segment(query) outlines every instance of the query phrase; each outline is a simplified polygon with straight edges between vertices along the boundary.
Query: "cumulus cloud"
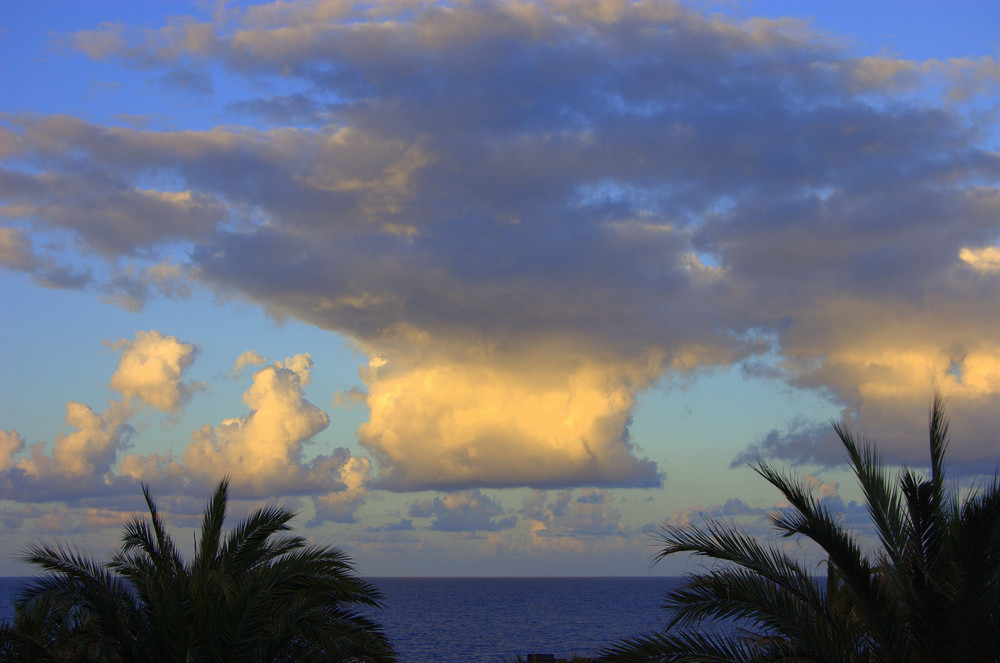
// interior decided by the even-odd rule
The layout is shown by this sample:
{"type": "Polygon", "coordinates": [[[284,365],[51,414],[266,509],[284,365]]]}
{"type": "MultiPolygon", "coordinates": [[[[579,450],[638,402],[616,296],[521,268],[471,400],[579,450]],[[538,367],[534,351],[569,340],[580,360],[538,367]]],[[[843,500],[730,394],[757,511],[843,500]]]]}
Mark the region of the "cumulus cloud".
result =
{"type": "Polygon", "coordinates": [[[396,371],[389,361],[367,371],[369,419],[359,430],[359,440],[384,466],[379,485],[394,489],[416,489],[445,486],[485,486],[528,485],[537,487],[583,483],[658,485],[660,478],[654,462],[635,459],[627,427],[635,390],[622,385],[621,366],[596,366],[581,357],[576,370],[566,370],[540,355],[537,367],[485,367],[462,362],[435,363],[396,371]],[[433,448],[416,443],[433,439],[433,448]]]}
{"type": "Polygon", "coordinates": [[[369,491],[371,468],[371,462],[366,458],[358,456],[349,456],[336,472],[334,476],[339,485],[336,490],[314,497],[315,516],[314,523],[329,521],[340,522],[355,522],[355,511],[366,501],[369,491]]]}
{"type": "Polygon", "coordinates": [[[121,401],[109,400],[107,409],[97,412],[85,404],[73,401],[66,404],[65,422],[70,432],[57,435],[48,454],[43,442],[30,444],[27,454],[17,457],[23,449],[24,441],[15,431],[5,431],[0,437],[0,497],[25,501],[43,501],[113,493],[129,481],[122,481],[113,468],[120,452],[128,448],[134,430],[127,422],[133,410],[121,401]]]}
{"type": "Polygon", "coordinates": [[[226,419],[216,426],[204,425],[192,434],[190,443],[182,454],[182,464],[155,456],[126,456],[121,463],[122,472],[140,478],[152,478],[160,471],[202,478],[204,483],[210,484],[222,476],[231,475],[235,485],[247,486],[256,494],[267,494],[268,490],[283,494],[295,493],[307,487],[300,463],[304,443],[328,426],[330,420],[326,414],[303,397],[302,389],[309,381],[312,362],[310,355],[301,354],[261,369],[254,374],[252,385],[242,398],[251,411],[243,417],[226,419]]]}
{"type": "Polygon", "coordinates": [[[177,414],[194,391],[201,388],[201,384],[185,382],[183,375],[197,355],[196,347],[154,330],[137,332],[134,341],[123,339],[108,345],[122,354],[109,386],[122,394],[121,400],[110,399],[104,411],[96,411],[87,404],[74,401],[67,402],[65,422],[71,432],[58,434],[48,451],[45,442],[32,443],[26,454],[22,454],[25,445],[22,437],[14,431],[0,432],[0,495],[19,499],[44,501],[66,497],[81,498],[89,496],[114,494],[134,487],[132,479],[118,473],[118,461],[128,448],[135,431],[130,422],[140,404],[148,405],[161,411],[177,414]]]}
{"type": "Polygon", "coordinates": [[[183,382],[182,373],[194,362],[197,352],[195,345],[182,342],[171,336],[166,336],[155,330],[137,332],[133,342],[123,339],[111,344],[112,348],[121,352],[119,364],[110,381],[110,387],[122,393],[126,403],[134,398],[161,411],[176,412],[203,385],[183,382]]]}
{"type": "Polygon", "coordinates": [[[208,491],[224,476],[228,476],[234,489],[247,496],[260,497],[310,495],[315,512],[308,526],[315,526],[328,521],[354,522],[354,511],[365,503],[370,491],[371,462],[342,447],[308,457],[305,446],[329,425],[329,416],[305,398],[303,388],[310,383],[313,361],[309,354],[299,354],[263,367],[254,373],[252,383],[242,398],[250,411],[244,416],[225,419],[215,426],[205,424],[191,434],[190,442],[176,458],[173,454],[124,454],[119,463],[121,474],[169,490],[208,491]]]}
{"type": "MultiPolygon", "coordinates": [[[[879,56],[859,58],[797,21],[731,21],[668,3],[590,2],[479,2],[420,5],[291,2],[259,5],[146,30],[106,24],[69,40],[89,55],[141,68],[154,76],[182,72],[207,90],[206,71],[248,78],[261,97],[222,99],[256,121],[251,125],[168,130],[103,126],[68,116],[7,116],[0,131],[2,215],[24,228],[69,234],[86,255],[114,270],[122,258],[158,259],[181,243],[189,249],[184,269],[206,287],[230,290],[270,310],[347,336],[372,359],[362,371],[370,417],[357,434],[374,461],[372,484],[391,489],[658,485],[662,472],[632,441],[627,427],[639,393],[663,378],[767,356],[771,372],[797,388],[818,390],[843,407],[843,418],[883,441],[893,460],[923,460],[908,426],[921,423],[933,384],[950,397],[955,421],[967,421],[952,450],[962,463],[996,462],[1000,301],[992,250],[998,238],[1000,162],[978,102],[997,96],[995,61],[920,63],[879,56]],[[172,186],[152,187],[158,174],[172,186]]],[[[241,427],[228,423],[205,432],[204,450],[244,445],[241,427]]],[[[16,268],[29,258],[15,236],[6,250],[16,268]]],[[[774,443],[815,461],[824,452],[774,443]]],[[[289,432],[281,449],[298,449],[289,432]]]]}
{"type": "MultiPolygon", "coordinates": [[[[316,511],[310,526],[329,521],[354,522],[354,513],[369,497],[372,469],[370,460],[341,448],[307,457],[304,446],[329,425],[328,415],[304,398],[303,388],[309,384],[313,363],[309,354],[299,354],[257,370],[243,400],[251,411],[242,417],[226,419],[216,426],[205,424],[191,434],[190,442],[176,458],[172,452],[143,454],[128,452],[135,430],[129,422],[143,404],[168,412],[175,412],[198,384],[185,382],[184,375],[197,356],[196,347],[154,330],[137,332],[134,341],[122,340],[110,345],[123,353],[110,385],[122,393],[122,400],[111,400],[101,413],[78,401],[66,404],[66,422],[71,432],[59,434],[48,451],[45,442],[32,443],[25,454],[25,439],[15,431],[0,431],[0,498],[36,502],[70,499],[89,507],[89,499],[100,498],[99,508],[108,508],[121,496],[134,500],[139,481],[148,482],[164,500],[164,508],[183,515],[197,514],[202,505],[184,496],[208,492],[226,475],[242,497],[310,496],[316,511]]],[[[50,516],[51,525],[72,529],[68,514],[50,516]]],[[[97,523],[93,518],[81,522],[76,510],[73,522],[97,523]]]]}
{"type": "Polygon", "coordinates": [[[10,430],[0,430],[0,473],[4,472],[14,466],[14,456],[22,451],[24,445],[24,439],[14,431],[10,430]]]}

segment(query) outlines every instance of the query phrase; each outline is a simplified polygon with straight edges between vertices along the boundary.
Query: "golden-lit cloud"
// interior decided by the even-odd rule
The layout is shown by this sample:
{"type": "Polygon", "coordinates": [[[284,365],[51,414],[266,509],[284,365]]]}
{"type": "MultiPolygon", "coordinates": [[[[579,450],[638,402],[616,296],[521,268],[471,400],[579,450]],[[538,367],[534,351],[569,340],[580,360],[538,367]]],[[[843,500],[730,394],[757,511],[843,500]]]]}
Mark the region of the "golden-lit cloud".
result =
{"type": "Polygon", "coordinates": [[[182,381],[182,374],[194,361],[197,351],[194,345],[182,342],[171,336],[165,336],[154,330],[137,332],[133,342],[123,339],[111,344],[112,348],[122,353],[117,370],[111,377],[110,386],[122,394],[126,402],[134,398],[161,411],[170,412],[177,411],[201,385],[182,381]]]}
{"type": "Polygon", "coordinates": [[[231,372],[231,376],[235,377],[240,375],[248,367],[255,366],[259,366],[266,363],[266,359],[257,352],[253,350],[247,350],[238,356],[231,372]]]}
{"type": "Polygon", "coordinates": [[[616,485],[658,485],[660,478],[654,462],[638,458],[628,436],[628,422],[637,391],[658,375],[657,362],[628,366],[601,362],[583,355],[563,355],[557,342],[544,351],[534,352],[532,358],[499,354],[495,356],[480,355],[476,363],[438,358],[398,369],[389,361],[365,372],[369,418],[358,431],[359,440],[383,466],[379,484],[398,491],[447,486],[559,486],[583,482],[616,485]]]}
{"type": "MultiPolygon", "coordinates": [[[[314,525],[328,521],[352,522],[354,511],[366,502],[371,486],[371,461],[354,455],[342,447],[308,457],[303,447],[330,424],[328,415],[304,398],[303,389],[310,381],[313,361],[306,353],[259,368],[243,398],[250,413],[195,429],[182,453],[138,453],[128,450],[135,431],[130,422],[144,404],[172,414],[192,395],[194,385],[183,378],[197,356],[196,347],[154,330],[137,332],[135,341],[122,340],[109,345],[123,354],[109,386],[122,393],[122,400],[111,400],[101,413],[73,400],[66,405],[66,424],[72,431],[57,435],[48,452],[45,442],[33,443],[25,454],[25,440],[15,431],[0,431],[0,498],[42,502],[71,497],[134,495],[138,482],[147,482],[168,498],[210,491],[222,477],[229,477],[234,489],[243,496],[308,495],[315,506],[314,525]]],[[[244,353],[241,357],[247,365],[258,363],[259,355],[244,353]]],[[[49,515],[50,524],[63,521],[67,515],[49,515]]]]}
{"type": "Polygon", "coordinates": [[[69,492],[93,490],[95,486],[107,486],[113,479],[113,467],[119,453],[126,448],[132,429],[127,423],[132,410],[120,401],[110,400],[106,409],[99,413],[83,403],[71,401],[66,405],[65,423],[71,432],[57,434],[50,453],[46,453],[44,443],[31,444],[28,454],[15,459],[15,455],[22,450],[23,440],[13,431],[3,433],[0,460],[0,471],[5,471],[6,477],[0,476],[0,488],[6,497],[17,497],[21,499],[37,499],[36,490],[56,496],[69,492]],[[25,490],[17,488],[24,482],[25,490]]]}
{"type": "MultiPolygon", "coordinates": [[[[172,454],[124,454],[118,465],[122,475],[176,490],[177,485],[188,485],[190,490],[209,490],[222,476],[228,476],[234,488],[243,494],[263,497],[277,495],[311,495],[315,509],[313,524],[328,521],[352,522],[354,511],[365,502],[369,492],[371,464],[367,458],[354,456],[345,447],[307,457],[304,446],[329,425],[329,416],[305,398],[302,389],[310,383],[313,361],[309,354],[299,354],[263,367],[254,372],[251,386],[242,397],[250,412],[242,417],[227,418],[215,426],[205,424],[191,434],[190,441],[177,458],[172,454]]],[[[243,353],[247,365],[257,362],[260,355],[243,353]]]]}
{"type": "Polygon", "coordinates": [[[265,484],[288,482],[288,470],[297,463],[301,455],[303,443],[327,427],[330,421],[327,415],[302,397],[301,387],[308,382],[311,360],[307,355],[297,355],[286,362],[288,366],[278,363],[255,372],[252,385],[243,398],[252,413],[240,419],[228,419],[214,427],[204,426],[192,436],[191,442],[183,454],[183,462],[191,470],[210,476],[232,475],[236,481],[251,483],[259,492],[265,484]]]}
{"type": "Polygon", "coordinates": [[[1000,247],[996,246],[977,247],[979,248],[963,247],[959,255],[962,261],[978,272],[989,273],[1000,272],[1000,247]]]}
{"type": "Polygon", "coordinates": [[[24,440],[16,431],[4,430],[0,430],[0,472],[4,472],[15,466],[15,455],[22,451],[24,447],[24,440]]]}

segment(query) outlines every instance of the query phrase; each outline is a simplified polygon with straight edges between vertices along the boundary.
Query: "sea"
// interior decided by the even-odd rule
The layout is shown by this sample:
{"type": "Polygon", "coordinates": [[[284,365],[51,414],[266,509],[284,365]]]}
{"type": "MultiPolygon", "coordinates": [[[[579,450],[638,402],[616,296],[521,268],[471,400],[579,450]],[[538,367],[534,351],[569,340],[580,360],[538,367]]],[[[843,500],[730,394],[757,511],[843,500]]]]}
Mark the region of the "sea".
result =
{"type": "MultiPolygon", "coordinates": [[[[663,626],[667,616],[660,606],[664,594],[681,581],[678,577],[520,578],[369,578],[383,593],[385,607],[372,616],[382,624],[398,652],[401,663],[513,663],[519,657],[526,660],[530,654],[551,654],[558,658],[585,657],[622,638],[630,637],[663,626]]],[[[25,578],[0,578],[0,616],[10,616],[14,594],[25,578]]]]}

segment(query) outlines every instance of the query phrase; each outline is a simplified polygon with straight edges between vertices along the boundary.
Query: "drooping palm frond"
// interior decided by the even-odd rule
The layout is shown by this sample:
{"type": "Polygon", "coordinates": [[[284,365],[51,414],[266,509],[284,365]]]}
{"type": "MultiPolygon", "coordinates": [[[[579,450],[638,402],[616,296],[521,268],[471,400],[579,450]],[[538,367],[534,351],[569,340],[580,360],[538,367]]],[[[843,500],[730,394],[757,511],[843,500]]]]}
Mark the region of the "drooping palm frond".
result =
{"type": "Polygon", "coordinates": [[[834,427],[864,495],[880,548],[869,555],[837,516],[797,478],[759,459],[753,469],[782,493],[790,506],[771,514],[770,520],[779,536],[809,539],[822,551],[828,576],[823,584],[780,550],[763,546],[735,524],[708,519],[701,527],[662,526],[658,536],[662,547],[655,561],[683,552],[704,557],[719,564],[686,577],[684,583],[667,594],[663,607],[671,613],[664,630],[623,641],[601,652],[603,661],[830,661],[874,663],[959,661],[1000,662],[1000,472],[961,502],[945,477],[949,429],[941,398],[934,397],[929,424],[930,477],[925,479],[905,468],[894,475],[884,467],[874,446],[838,425],[834,427]]]}

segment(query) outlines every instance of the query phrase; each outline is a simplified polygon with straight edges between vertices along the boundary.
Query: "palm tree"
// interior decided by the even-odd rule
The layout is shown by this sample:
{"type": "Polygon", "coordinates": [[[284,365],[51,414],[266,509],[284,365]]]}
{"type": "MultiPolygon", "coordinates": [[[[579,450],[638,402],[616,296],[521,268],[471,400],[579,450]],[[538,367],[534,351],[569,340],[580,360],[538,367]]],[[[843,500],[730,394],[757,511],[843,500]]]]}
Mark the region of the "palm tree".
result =
{"type": "Polygon", "coordinates": [[[930,478],[922,478],[905,468],[894,474],[883,466],[874,446],[835,424],[835,431],[846,449],[850,466],[862,489],[878,541],[873,553],[866,554],[858,540],[800,480],[759,459],[753,469],[783,494],[791,507],[771,514],[770,521],[781,537],[807,537],[824,553],[827,578],[812,577],[805,566],[776,546],[763,545],[735,524],[710,519],[702,528],[664,525],[657,536],[664,545],[655,561],[680,552],[698,555],[719,562],[707,570],[689,575],[681,586],[667,594],[663,607],[671,613],[665,629],[622,641],[602,651],[604,661],[686,661],[717,662],[755,661],[922,662],[962,661],[990,663],[1000,662],[1000,473],[961,500],[944,478],[948,428],[941,399],[935,396],[930,419],[930,478]]]}
{"type": "Polygon", "coordinates": [[[206,508],[192,561],[186,565],[165,528],[147,485],[142,487],[150,518],[136,516],[126,523],[120,549],[108,562],[98,562],[61,547],[30,546],[22,558],[48,572],[23,591],[15,603],[16,620],[3,629],[0,655],[26,661],[177,662],[338,662],[379,663],[395,661],[395,655],[383,631],[364,612],[381,605],[378,589],[357,577],[348,556],[335,547],[308,546],[302,537],[287,535],[294,512],[274,505],[258,509],[224,536],[223,527],[228,499],[228,480],[222,480],[206,508]]]}

